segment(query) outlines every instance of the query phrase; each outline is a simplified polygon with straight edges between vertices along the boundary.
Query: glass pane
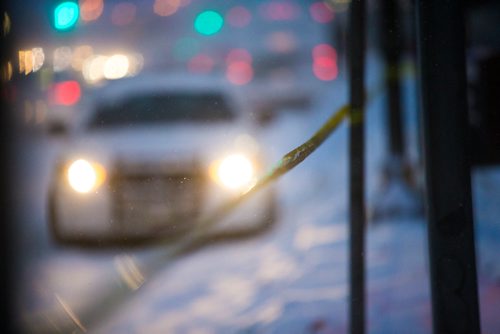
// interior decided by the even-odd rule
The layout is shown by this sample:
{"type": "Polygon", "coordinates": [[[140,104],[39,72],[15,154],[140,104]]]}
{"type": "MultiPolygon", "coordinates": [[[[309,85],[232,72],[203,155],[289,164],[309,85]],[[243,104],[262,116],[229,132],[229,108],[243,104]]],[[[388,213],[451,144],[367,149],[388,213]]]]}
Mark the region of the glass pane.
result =
{"type": "MultiPolygon", "coordinates": [[[[0,62],[5,127],[13,136],[5,169],[13,206],[9,237],[12,241],[12,318],[20,333],[347,333],[349,329],[349,122],[344,120],[320,146],[299,165],[254,194],[250,190],[287,162],[281,157],[312,137],[331,115],[349,102],[348,12],[350,0],[248,0],[244,1],[176,0],[8,1],[1,9],[1,37],[6,46],[0,62]]],[[[366,211],[366,328],[369,333],[432,333],[432,317],[420,123],[414,9],[411,1],[368,1],[366,20],[366,211]],[[388,27],[389,15],[381,2],[399,5],[395,28],[388,27]],[[389,105],[395,101],[403,114],[399,121],[388,117],[389,105]],[[397,135],[391,120],[400,131],[402,152],[393,154],[397,135]],[[393,59],[387,52],[398,38],[400,43],[393,59]],[[397,80],[396,98],[386,78],[397,80]]],[[[497,219],[499,213],[498,136],[496,99],[498,83],[497,7],[482,1],[467,6],[470,121],[474,162],[473,184],[482,329],[490,334],[500,330],[498,317],[500,266],[496,255],[500,236],[497,219]]]]}

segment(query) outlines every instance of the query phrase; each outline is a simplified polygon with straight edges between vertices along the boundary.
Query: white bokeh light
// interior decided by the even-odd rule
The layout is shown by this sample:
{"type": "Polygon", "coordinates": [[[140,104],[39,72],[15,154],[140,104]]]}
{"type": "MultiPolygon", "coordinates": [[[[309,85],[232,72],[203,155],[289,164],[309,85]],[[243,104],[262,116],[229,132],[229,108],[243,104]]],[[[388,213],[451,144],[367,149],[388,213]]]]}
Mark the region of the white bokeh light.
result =
{"type": "Polygon", "coordinates": [[[128,73],[130,65],[129,60],[126,55],[121,55],[117,54],[110,57],[105,61],[103,71],[104,77],[111,80],[118,79],[125,77],[128,73]]]}
{"type": "Polygon", "coordinates": [[[87,193],[94,188],[97,182],[97,174],[95,170],[91,164],[87,160],[79,159],[71,164],[68,170],[68,180],[71,187],[76,191],[80,193],[87,193]]]}
{"type": "Polygon", "coordinates": [[[237,189],[249,185],[253,178],[254,170],[251,162],[244,156],[240,154],[235,154],[227,157],[221,162],[217,171],[217,175],[222,184],[231,189],[237,189]]]}
{"type": "Polygon", "coordinates": [[[83,63],[82,70],[82,74],[85,80],[90,83],[95,83],[103,79],[104,75],[104,67],[107,60],[107,56],[98,55],[92,56],[86,59],[83,63]]]}

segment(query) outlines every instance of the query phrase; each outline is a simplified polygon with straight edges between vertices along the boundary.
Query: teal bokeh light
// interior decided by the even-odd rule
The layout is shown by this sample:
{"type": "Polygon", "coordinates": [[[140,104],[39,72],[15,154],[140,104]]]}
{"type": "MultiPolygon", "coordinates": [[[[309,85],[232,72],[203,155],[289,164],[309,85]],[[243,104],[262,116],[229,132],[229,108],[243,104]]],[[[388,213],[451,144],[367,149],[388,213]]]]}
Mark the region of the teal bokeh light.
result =
{"type": "Polygon", "coordinates": [[[196,31],[201,34],[206,35],[211,35],[215,34],[221,30],[224,24],[224,20],[222,16],[217,12],[209,10],[210,11],[205,11],[201,13],[196,17],[194,25],[196,31]]]}
{"type": "Polygon", "coordinates": [[[79,7],[77,3],[72,1],[61,2],[55,9],[54,12],[54,25],[57,30],[66,30],[74,26],[78,20],[79,14],[79,7]]]}

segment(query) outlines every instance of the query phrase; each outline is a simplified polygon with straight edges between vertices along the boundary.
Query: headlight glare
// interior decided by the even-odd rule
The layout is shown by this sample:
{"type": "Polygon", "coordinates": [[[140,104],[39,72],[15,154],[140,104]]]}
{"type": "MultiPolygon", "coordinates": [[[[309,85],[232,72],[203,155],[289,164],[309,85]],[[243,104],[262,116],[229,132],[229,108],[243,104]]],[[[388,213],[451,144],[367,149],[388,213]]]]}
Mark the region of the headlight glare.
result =
{"type": "Polygon", "coordinates": [[[219,163],[217,170],[217,178],[221,184],[230,189],[240,189],[244,187],[249,187],[254,177],[254,167],[251,161],[242,154],[234,154],[228,156],[219,163]]]}
{"type": "Polygon", "coordinates": [[[70,164],[67,170],[67,178],[68,182],[72,189],[79,193],[87,193],[96,188],[104,181],[105,176],[105,172],[103,167],[97,164],[88,161],[83,159],[78,159],[70,164]]]}

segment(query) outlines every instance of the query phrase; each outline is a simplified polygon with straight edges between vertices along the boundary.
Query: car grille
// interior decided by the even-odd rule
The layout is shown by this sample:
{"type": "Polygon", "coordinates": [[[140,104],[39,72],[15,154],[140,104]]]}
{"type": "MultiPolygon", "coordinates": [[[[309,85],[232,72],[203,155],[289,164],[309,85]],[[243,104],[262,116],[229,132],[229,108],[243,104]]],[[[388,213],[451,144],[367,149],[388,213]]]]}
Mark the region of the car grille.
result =
{"type": "Polygon", "coordinates": [[[190,225],[199,214],[202,203],[204,178],[201,173],[190,171],[174,171],[168,172],[166,167],[161,165],[160,172],[154,172],[151,167],[139,170],[132,170],[118,167],[112,179],[113,213],[115,224],[125,231],[150,231],[154,229],[165,229],[174,232],[175,230],[182,231],[190,225]]]}

